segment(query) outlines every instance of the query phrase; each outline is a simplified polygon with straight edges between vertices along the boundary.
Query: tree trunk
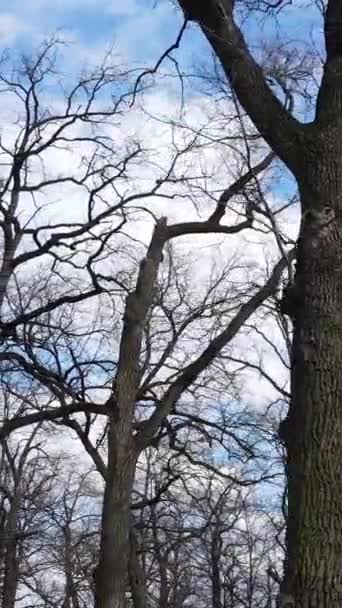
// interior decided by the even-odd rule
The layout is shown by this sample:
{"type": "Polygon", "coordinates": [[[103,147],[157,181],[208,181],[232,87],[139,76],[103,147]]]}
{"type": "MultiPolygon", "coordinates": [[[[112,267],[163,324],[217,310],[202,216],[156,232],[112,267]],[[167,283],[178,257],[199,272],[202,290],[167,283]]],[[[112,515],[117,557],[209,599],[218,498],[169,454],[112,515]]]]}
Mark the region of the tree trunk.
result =
{"type": "Polygon", "coordinates": [[[112,409],[109,425],[108,438],[108,462],[102,514],[100,557],[96,575],[96,608],[124,608],[126,603],[125,594],[127,588],[129,559],[130,506],[136,463],[139,452],[133,433],[134,410],[141,374],[139,365],[143,333],[148,313],[153,301],[154,290],[166,235],[166,218],[161,218],[156,225],[146,256],[140,264],[135,290],[127,295],[120,347],[118,369],[113,385],[113,393],[109,403],[112,409]]]}
{"type": "Polygon", "coordinates": [[[78,595],[74,577],[74,563],[72,545],[72,541],[70,525],[71,521],[68,521],[65,526],[63,530],[64,540],[64,564],[65,580],[65,597],[62,608],[81,608],[78,600],[78,595]]]}
{"type": "Polygon", "coordinates": [[[17,551],[18,547],[17,535],[18,533],[17,521],[18,505],[18,497],[14,495],[11,505],[5,532],[6,536],[5,547],[4,574],[2,604],[3,608],[14,608],[16,602],[16,598],[18,583],[19,568],[17,551]]]}
{"type": "Polygon", "coordinates": [[[339,156],[331,159],[330,150],[325,149],[327,142],[324,136],[322,149],[316,150],[305,176],[299,182],[303,213],[303,218],[298,246],[297,265],[292,306],[294,329],[291,371],[292,399],[287,417],[279,431],[287,450],[288,503],[287,549],[284,578],[280,596],[280,606],[290,608],[337,608],[342,606],[342,168],[339,156]]]}
{"type": "Polygon", "coordinates": [[[129,534],[130,544],[130,548],[129,565],[128,569],[131,594],[132,594],[133,608],[145,608],[146,604],[145,574],[139,559],[137,539],[133,527],[134,522],[131,520],[130,536],[129,534]]]}
{"type": "Polygon", "coordinates": [[[212,608],[222,608],[221,595],[220,565],[220,561],[222,548],[222,544],[219,527],[217,526],[213,533],[211,541],[210,553],[211,561],[211,577],[212,599],[212,608]]]}
{"type": "Polygon", "coordinates": [[[130,502],[135,470],[135,451],[132,445],[132,436],[123,434],[121,438],[114,419],[111,424],[108,443],[109,447],[108,472],[103,502],[100,557],[95,576],[96,584],[96,593],[95,608],[125,608],[128,577],[129,549],[130,502]]]}

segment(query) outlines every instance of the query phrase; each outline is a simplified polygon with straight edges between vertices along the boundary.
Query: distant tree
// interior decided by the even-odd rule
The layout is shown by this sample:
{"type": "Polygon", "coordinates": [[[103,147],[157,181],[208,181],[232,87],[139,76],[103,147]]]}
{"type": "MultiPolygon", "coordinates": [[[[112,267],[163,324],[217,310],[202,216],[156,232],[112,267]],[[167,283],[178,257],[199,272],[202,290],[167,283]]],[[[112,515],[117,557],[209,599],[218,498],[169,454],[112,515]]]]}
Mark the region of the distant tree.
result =
{"type": "MultiPolygon", "coordinates": [[[[283,555],[277,544],[277,538],[258,497],[258,491],[243,487],[233,480],[228,480],[222,467],[209,474],[205,469],[205,464],[187,467],[185,459],[177,460],[178,477],[162,494],[158,502],[146,502],[135,522],[139,550],[145,574],[147,605],[168,608],[175,605],[224,607],[257,606],[274,606],[278,593],[279,576],[278,571],[283,555]]],[[[150,462],[149,477],[158,486],[158,458],[153,465],[150,462]]],[[[281,514],[274,512],[273,516],[281,520],[281,514]]]]}
{"type": "Polygon", "coordinates": [[[87,471],[83,474],[77,473],[67,465],[67,475],[60,475],[55,490],[55,496],[48,513],[50,526],[42,547],[39,562],[43,576],[37,568],[37,574],[34,579],[35,585],[31,583],[31,589],[35,591],[36,601],[42,601],[53,597],[56,607],[67,608],[84,608],[92,604],[94,595],[93,582],[93,571],[98,549],[100,521],[100,496],[91,478],[91,471],[87,471]]]}
{"type": "MultiPolygon", "coordinates": [[[[57,482],[59,458],[51,460],[47,457],[37,436],[40,427],[36,427],[27,437],[15,442],[4,440],[2,443],[0,469],[1,489],[1,519],[0,542],[0,558],[2,583],[1,588],[1,606],[11,608],[26,601],[35,575],[36,563],[40,558],[41,547],[44,542],[49,525],[49,517],[48,512],[53,502],[53,486],[57,482]]],[[[32,603],[27,600],[26,605],[32,603]]]]}

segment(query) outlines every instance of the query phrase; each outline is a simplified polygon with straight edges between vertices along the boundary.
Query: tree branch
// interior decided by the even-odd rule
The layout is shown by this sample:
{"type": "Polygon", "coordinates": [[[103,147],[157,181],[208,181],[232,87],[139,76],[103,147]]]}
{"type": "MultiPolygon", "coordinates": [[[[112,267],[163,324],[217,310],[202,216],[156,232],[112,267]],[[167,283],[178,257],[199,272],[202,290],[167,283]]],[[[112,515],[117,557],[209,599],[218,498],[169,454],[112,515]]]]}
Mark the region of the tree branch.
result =
{"type": "Polygon", "coordinates": [[[149,445],[163,420],[172,410],[174,406],[183,393],[213,361],[215,358],[223,349],[236,335],[241,327],[265,300],[273,294],[279,283],[282,274],[288,263],[288,259],[293,258],[296,250],[292,250],[286,260],[283,256],[274,268],[272,273],[268,280],[262,288],[243,305],[225,330],[213,339],[199,357],[192,363],[188,365],[178,377],[170,386],[160,401],[158,406],[148,420],[142,424],[142,428],[135,437],[138,449],[142,450],[149,445]]]}
{"type": "Polygon", "coordinates": [[[225,213],[227,203],[236,195],[244,189],[250,181],[270,166],[276,155],[271,151],[264,159],[244,173],[232,184],[224,190],[219,199],[216,209],[209,219],[212,222],[219,222],[225,213]]]}
{"type": "Polygon", "coordinates": [[[260,133],[275,152],[291,169],[296,162],[296,150],[298,143],[298,137],[302,130],[301,125],[295,118],[290,115],[266,83],[262,70],[250,53],[244,38],[233,17],[233,0],[178,0],[181,7],[186,17],[190,20],[196,21],[199,25],[219,60],[225,73],[232,85],[239,101],[253,122],[260,133]]]}
{"type": "Polygon", "coordinates": [[[326,50],[326,58],[321,85],[317,100],[316,115],[316,120],[319,122],[335,121],[342,108],[342,4],[340,0],[329,0],[325,14],[324,30],[326,50]]]}
{"type": "Polygon", "coordinates": [[[18,416],[8,420],[6,420],[0,428],[0,440],[5,439],[12,432],[20,428],[43,422],[53,421],[59,418],[64,418],[72,414],[81,412],[108,416],[110,412],[109,408],[106,404],[101,405],[81,403],[74,403],[76,404],[67,405],[56,408],[47,409],[23,416],[18,416]]]}

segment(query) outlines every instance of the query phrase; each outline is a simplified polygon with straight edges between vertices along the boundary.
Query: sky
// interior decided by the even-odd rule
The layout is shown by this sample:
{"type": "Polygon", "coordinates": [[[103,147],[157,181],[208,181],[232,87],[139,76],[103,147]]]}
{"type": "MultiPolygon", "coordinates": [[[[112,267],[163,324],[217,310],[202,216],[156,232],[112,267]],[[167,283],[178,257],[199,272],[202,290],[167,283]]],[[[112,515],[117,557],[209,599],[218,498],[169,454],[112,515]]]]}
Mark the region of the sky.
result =
{"type": "MultiPolygon", "coordinates": [[[[174,42],[182,22],[181,14],[170,0],[61,0],[2,0],[0,10],[0,36],[2,48],[28,53],[38,46],[42,40],[57,32],[70,44],[63,50],[64,67],[71,75],[87,64],[100,62],[107,49],[113,45],[122,63],[131,67],[153,66],[163,51],[174,42]]],[[[269,41],[276,40],[280,35],[279,23],[282,22],[281,32],[287,42],[291,39],[302,45],[304,38],[308,46],[313,45],[320,49],[321,24],[317,13],[307,9],[308,2],[304,0],[295,0],[295,6],[287,10],[279,21],[271,20],[266,24],[261,18],[245,20],[244,26],[254,49],[256,40],[259,46],[263,37],[269,41]]],[[[177,55],[186,67],[200,64],[206,56],[206,43],[195,27],[191,27],[185,37],[181,52],[177,55]]],[[[208,246],[215,242],[217,251],[226,255],[235,248],[245,249],[250,259],[271,260],[272,250],[267,242],[257,242],[254,234],[247,242],[239,236],[231,240],[232,245],[225,247],[212,239],[208,246]]],[[[172,103],[168,98],[166,86],[161,85],[155,95],[149,99],[149,108],[156,113],[172,114],[172,103]]],[[[284,202],[292,185],[284,172],[270,200],[284,202]]],[[[148,121],[143,124],[144,138],[156,145],[162,141],[161,130],[155,129],[150,134],[148,121]]],[[[175,203],[169,213],[173,220],[185,218],[184,205],[175,203]]],[[[287,227],[292,237],[296,234],[298,214],[287,218],[287,227]]],[[[283,373],[277,361],[268,354],[263,357],[278,376],[283,373]]],[[[125,125],[128,130],[141,122],[141,115],[132,113],[125,125]]],[[[62,162],[68,164],[63,153],[51,159],[51,166],[56,165],[60,169],[62,162]]],[[[193,116],[196,110],[200,120],[201,112],[195,104],[191,108],[193,116]]],[[[225,168],[233,165],[233,159],[226,159],[225,168]]],[[[261,392],[263,396],[270,388],[265,384],[261,392]]],[[[204,242],[202,237],[196,241],[200,249],[204,242]]],[[[245,349],[243,337],[240,343],[240,351],[245,349]]],[[[278,258],[278,252],[273,247],[273,257],[278,258]]],[[[261,357],[255,347],[255,355],[257,360],[261,357]]],[[[252,398],[256,401],[254,388],[252,398]]],[[[156,201],[156,210],[160,203],[156,201]]]]}
{"type": "Polygon", "coordinates": [[[145,62],[148,57],[156,57],[165,44],[171,41],[180,18],[173,6],[164,0],[155,5],[154,0],[127,0],[123,2],[115,0],[55,0],[30,0],[26,2],[5,0],[1,3],[0,16],[0,30],[4,47],[19,43],[28,47],[42,37],[50,35],[60,29],[64,36],[79,43],[80,48],[84,47],[96,54],[104,50],[112,42],[130,62],[145,62]]]}
{"type": "MultiPolygon", "coordinates": [[[[182,21],[182,16],[172,0],[84,0],[2,0],[0,11],[0,33],[2,41],[2,47],[24,45],[27,49],[42,37],[48,36],[58,30],[62,30],[66,36],[78,42],[81,47],[97,53],[113,42],[130,63],[144,63],[151,59],[157,59],[160,52],[173,42],[182,21]]],[[[317,47],[321,45],[322,22],[318,12],[311,8],[312,0],[294,0],[293,4],[277,19],[265,20],[263,16],[254,16],[244,20],[244,26],[251,40],[266,38],[265,34],[273,39],[280,35],[287,40],[305,40],[307,45],[311,40],[317,47]]],[[[192,28],[191,36],[185,36],[185,44],[182,48],[182,58],[186,48],[192,60],[198,58],[205,46],[202,37],[192,28]]]]}

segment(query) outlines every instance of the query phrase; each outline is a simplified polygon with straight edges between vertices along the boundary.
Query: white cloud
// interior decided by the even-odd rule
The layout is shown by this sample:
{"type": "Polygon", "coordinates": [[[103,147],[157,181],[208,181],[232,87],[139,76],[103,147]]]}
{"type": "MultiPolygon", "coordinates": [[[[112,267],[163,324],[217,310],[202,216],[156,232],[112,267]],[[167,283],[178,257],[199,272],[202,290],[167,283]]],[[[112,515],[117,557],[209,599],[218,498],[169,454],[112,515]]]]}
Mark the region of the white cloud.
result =
{"type": "Polygon", "coordinates": [[[45,9],[49,9],[56,12],[59,11],[71,11],[79,9],[84,9],[88,10],[90,9],[99,10],[102,4],[105,7],[110,5],[110,0],[43,0],[30,0],[29,4],[30,10],[35,11],[45,9]]]}
{"type": "Polygon", "coordinates": [[[117,0],[107,0],[106,2],[108,13],[117,16],[135,16],[139,10],[139,6],[136,0],[125,0],[125,2],[121,2],[117,0]]]}
{"type": "Polygon", "coordinates": [[[25,33],[30,29],[28,24],[24,23],[17,15],[9,13],[0,13],[0,37],[2,48],[7,45],[12,44],[18,35],[25,33]]]}

